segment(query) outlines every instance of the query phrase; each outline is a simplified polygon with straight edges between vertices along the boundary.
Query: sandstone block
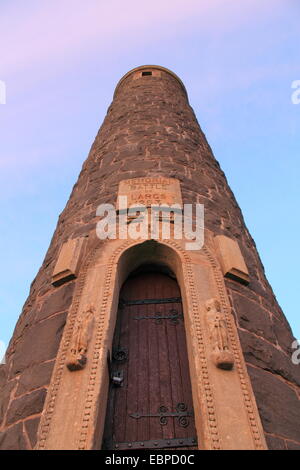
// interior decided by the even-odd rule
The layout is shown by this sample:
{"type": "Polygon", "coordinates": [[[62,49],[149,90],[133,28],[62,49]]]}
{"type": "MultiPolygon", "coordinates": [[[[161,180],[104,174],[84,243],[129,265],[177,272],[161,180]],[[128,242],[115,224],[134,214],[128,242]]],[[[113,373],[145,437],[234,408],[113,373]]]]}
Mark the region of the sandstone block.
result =
{"type": "Polygon", "coordinates": [[[34,448],[36,444],[37,440],[37,433],[40,420],[40,418],[33,418],[35,419],[26,420],[24,424],[25,426],[26,431],[28,435],[32,448],[34,448]]]}
{"type": "Polygon", "coordinates": [[[38,364],[26,369],[21,375],[18,382],[18,386],[16,392],[16,397],[24,394],[30,391],[49,385],[54,364],[54,361],[46,362],[47,363],[38,364]]]}
{"type": "Polygon", "coordinates": [[[272,324],[268,312],[260,306],[257,302],[253,302],[246,297],[235,294],[237,293],[232,293],[233,307],[237,317],[238,323],[240,327],[256,334],[276,344],[276,338],[274,333],[272,324]]]}
{"type": "Polygon", "coordinates": [[[276,377],[269,372],[249,366],[248,370],[252,383],[264,429],[268,433],[299,442],[299,432],[300,412],[299,399],[293,389],[281,379],[276,377]]]}
{"type": "Polygon", "coordinates": [[[28,367],[38,363],[47,361],[55,358],[60,341],[64,325],[65,325],[66,313],[56,315],[50,319],[33,325],[31,329],[27,331],[23,338],[17,344],[15,353],[13,358],[12,375],[18,374],[28,367]]]}
{"type": "Polygon", "coordinates": [[[52,294],[51,289],[46,299],[42,305],[40,310],[37,315],[36,319],[39,321],[43,320],[52,315],[56,313],[66,311],[69,307],[71,303],[75,285],[74,281],[67,284],[56,289],[52,288],[52,294]]]}
{"type": "Polygon", "coordinates": [[[27,448],[25,438],[23,432],[23,423],[19,423],[11,427],[5,431],[0,433],[0,449],[5,450],[26,450],[27,448]]]}
{"type": "Polygon", "coordinates": [[[15,422],[28,417],[36,414],[42,412],[44,403],[46,396],[46,389],[41,389],[30,393],[32,394],[25,395],[12,401],[8,410],[6,422],[9,425],[15,422]]]}

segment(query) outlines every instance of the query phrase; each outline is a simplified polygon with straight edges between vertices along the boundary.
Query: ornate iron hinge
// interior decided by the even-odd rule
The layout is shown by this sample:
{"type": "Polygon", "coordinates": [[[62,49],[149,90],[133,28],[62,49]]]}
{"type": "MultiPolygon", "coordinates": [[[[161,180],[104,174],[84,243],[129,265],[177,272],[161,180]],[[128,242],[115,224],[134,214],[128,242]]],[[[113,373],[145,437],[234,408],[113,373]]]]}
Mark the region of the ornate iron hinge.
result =
{"type": "Polygon", "coordinates": [[[168,418],[176,418],[178,425],[185,428],[189,425],[189,421],[188,417],[193,417],[193,412],[187,410],[187,406],[183,403],[178,403],[176,406],[176,412],[169,412],[167,407],[163,406],[160,406],[157,413],[141,414],[143,413],[137,412],[129,415],[130,417],[135,419],[148,418],[159,418],[160,425],[167,425],[168,421],[168,418]]]}
{"type": "Polygon", "coordinates": [[[159,449],[183,447],[189,447],[193,446],[193,447],[197,445],[197,437],[191,437],[189,438],[184,438],[162,439],[155,439],[146,441],[126,442],[120,442],[113,444],[113,448],[117,450],[136,449],[134,450],[141,449],[159,449]]]}
{"type": "Polygon", "coordinates": [[[149,316],[144,316],[134,317],[135,320],[144,320],[142,319],[150,320],[148,319],[153,320],[153,319],[159,324],[161,323],[163,319],[165,319],[169,320],[174,324],[178,324],[179,319],[183,318],[182,314],[179,314],[177,310],[173,309],[172,309],[168,312],[172,315],[161,315],[160,312],[156,312],[155,315],[149,316]]]}
{"type": "Polygon", "coordinates": [[[120,306],[137,305],[156,304],[176,303],[181,303],[181,297],[173,297],[171,298],[151,299],[132,300],[128,300],[120,299],[120,306]]]}

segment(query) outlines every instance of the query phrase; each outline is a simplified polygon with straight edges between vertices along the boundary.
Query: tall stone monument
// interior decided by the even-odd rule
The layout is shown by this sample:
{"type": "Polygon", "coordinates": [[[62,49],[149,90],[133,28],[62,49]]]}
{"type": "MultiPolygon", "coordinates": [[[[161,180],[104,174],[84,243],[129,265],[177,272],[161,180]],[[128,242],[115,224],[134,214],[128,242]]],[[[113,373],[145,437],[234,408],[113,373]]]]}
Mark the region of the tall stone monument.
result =
{"type": "Polygon", "coordinates": [[[300,449],[299,365],[292,363],[292,332],[267,280],[255,244],[244,223],[241,211],[233,195],[189,104],[185,86],[174,73],[160,66],[141,66],[127,73],[117,85],[112,103],[59,221],[43,264],[31,286],[30,292],[8,348],[5,365],[0,365],[0,449],[254,449],[300,449]],[[184,212],[187,205],[204,209],[204,225],[200,225],[199,240],[193,240],[191,231],[183,231],[182,237],[175,233],[179,221],[201,222],[195,211],[188,215],[184,212]],[[156,233],[150,230],[150,220],[158,223],[156,233]],[[143,229],[149,229],[145,238],[137,236],[143,229]],[[165,225],[170,227],[170,235],[162,233],[165,225]],[[108,214],[112,215],[106,225],[107,238],[103,234],[108,214]]]}

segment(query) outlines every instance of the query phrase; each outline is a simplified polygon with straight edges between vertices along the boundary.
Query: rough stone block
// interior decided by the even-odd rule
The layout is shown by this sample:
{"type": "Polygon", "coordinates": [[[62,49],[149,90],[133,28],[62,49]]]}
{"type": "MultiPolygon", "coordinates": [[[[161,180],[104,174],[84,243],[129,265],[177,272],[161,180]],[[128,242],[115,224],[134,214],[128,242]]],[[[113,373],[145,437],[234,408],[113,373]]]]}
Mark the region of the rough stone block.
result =
{"type": "Polygon", "coordinates": [[[36,444],[37,440],[37,433],[40,420],[40,418],[33,418],[35,419],[26,420],[24,424],[25,424],[25,428],[31,444],[32,448],[34,448],[36,444]]]}
{"type": "Polygon", "coordinates": [[[45,399],[47,393],[46,389],[41,389],[30,393],[32,394],[25,395],[12,401],[8,410],[6,422],[9,425],[20,420],[36,414],[42,412],[45,399]]]}
{"type": "Polygon", "coordinates": [[[26,331],[26,333],[16,346],[16,350],[13,358],[12,375],[22,372],[26,368],[38,363],[47,361],[55,358],[57,352],[66,318],[66,313],[62,313],[42,322],[33,325],[31,329],[26,331]]]}
{"type": "Polygon", "coordinates": [[[266,436],[266,440],[267,444],[269,450],[287,450],[286,447],[285,442],[284,440],[267,434],[266,436]]]}
{"type": "Polygon", "coordinates": [[[239,330],[239,334],[244,355],[246,362],[269,371],[275,374],[277,374],[294,383],[300,386],[300,367],[293,364],[290,356],[279,350],[268,342],[257,336],[246,331],[239,330]]]}
{"type": "Polygon", "coordinates": [[[283,322],[279,320],[274,316],[273,317],[273,322],[274,332],[277,339],[278,343],[282,349],[286,351],[288,354],[292,354],[292,350],[291,346],[294,340],[294,337],[290,328],[286,321],[284,322],[283,322]]]}
{"type": "Polygon", "coordinates": [[[54,365],[54,361],[43,363],[26,369],[21,375],[19,379],[16,393],[16,397],[24,394],[30,391],[49,385],[54,365]]]}
{"type": "Polygon", "coordinates": [[[250,376],[263,426],[266,432],[275,435],[288,439],[298,442],[299,438],[299,432],[300,412],[299,399],[293,389],[281,379],[276,377],[272,373],[250,366],[249,365],[248,370],[250,376]]]}
{"type": "Polygon", "coordinates": [[[270,319],[268,312],[260,306],[257,302],[253,302],[246,297],[237,294],[234,292],[232,293],[233,307],[236,314],[237,320],[240,327],[256,334],[276,344],[276,339],[270,319]]]}
{"type": "Polygon", "coordinates": [[[300,448],[300,442],[286,441],[286,445],[288,450],[298,450],[299,452],[300,448]]]}
{"type": "Polygon", "coordinates": [[[23,432],[23,423],[19,423],[11,427],[5,431],[0,433],[0,450],[26,450],[27,448],[25,438],[23,432]]]}
{"type": "Polygon", "coordinates": [[[48,295],[36,317],[37,320],[40,321],[56,313],[66,311],[69,307],[72,301],[73,294],[75,286],[75,282],[71,282],[67,284],[62,286],[57,289],[52,288],[53,292],[48,295]]]}
{"type": "Polygon", "coordinates": [[[7,372],[6,367],[6,365],[4,364],[0,364],[0,390],[2,389],[6,381],[7,372]]]}
{"type": "Polygon", "coordinates": [[[12,391],[16,385],[16,381],[14,380],[10,382],[8,382],[1,388],[0,393],[1,391],[0,410],[0,427],[1,425],[4,417],[7,410],[7,407],[9,403],[10,397],[12,391]]]}

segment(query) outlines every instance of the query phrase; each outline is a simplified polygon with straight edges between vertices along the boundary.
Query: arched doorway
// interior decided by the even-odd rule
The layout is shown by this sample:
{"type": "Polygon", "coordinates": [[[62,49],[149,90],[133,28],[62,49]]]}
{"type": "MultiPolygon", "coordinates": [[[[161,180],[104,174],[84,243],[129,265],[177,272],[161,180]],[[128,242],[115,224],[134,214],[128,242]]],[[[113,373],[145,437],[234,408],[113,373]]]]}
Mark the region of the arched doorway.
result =
{"type": "Polygon", "coordinates": [[[175,278],[167,268],[148,265],[140,268],[129,277],[121,289],[119,307],[112,349],[112,359],[110,369],[111,381],[109,393],[105,429],[103,440],[103,449],[114,449],[118,450],[135,449],[197,448],[197,436],[195,428],[192,397],[181,296],[179,287],[175,278]]]}

